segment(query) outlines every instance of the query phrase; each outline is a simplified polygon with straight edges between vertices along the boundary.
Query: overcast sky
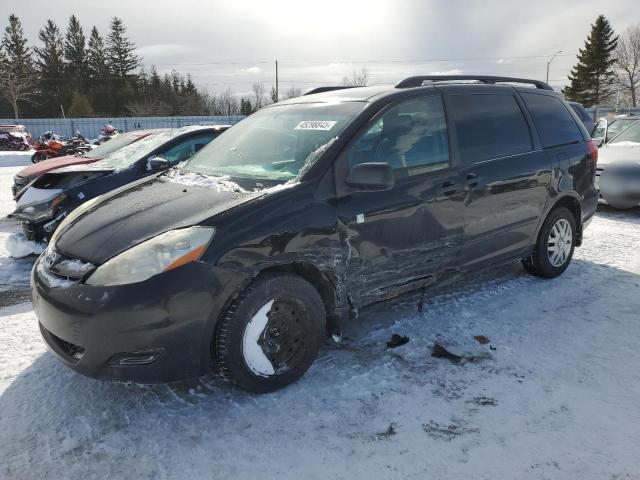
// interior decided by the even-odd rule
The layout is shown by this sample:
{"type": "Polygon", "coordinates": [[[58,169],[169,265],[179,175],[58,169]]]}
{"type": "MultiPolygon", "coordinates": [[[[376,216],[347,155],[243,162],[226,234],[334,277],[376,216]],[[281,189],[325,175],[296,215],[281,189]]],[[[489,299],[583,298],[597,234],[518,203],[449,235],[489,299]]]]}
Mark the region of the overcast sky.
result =
{"type": "Polygon", "coordinates": [[[535,1],[499,0],[430,0],[282,0],[278,1],[240,0],[227,1],[201,0],[108,0],[104,1],[40,0],[0,0],[0,17],[3,29],[11,12],[19,15],[31,43],[37,42],[37,32],[49,17],[65,28],[70,14],[78,15],[87,36],[93,24],[105,35],[110,17],[116,15],[123,19],[145,65],[156,65],[161,73],[175,68],[183,73],[190,72],[198,86],[217,93],[230,87],[238,94],[248,92],[252,83],[263,82],[267,90],[274,81],[274,59],[280,60],[280,91],[294,85],[304,90],[320,84],[339,83],[344,75],[366,65],[372,84],[394,83],[405,76],[420,73],[448,72],[508,75],[544,79],[547,60],[556,50],[564,51],[552,62],[549,81],[556,88],[566,83],[566,76],[597,15],[605,14],[619,33],[630,24],[640,21],[636,0],[541,0],[535,1]]]}

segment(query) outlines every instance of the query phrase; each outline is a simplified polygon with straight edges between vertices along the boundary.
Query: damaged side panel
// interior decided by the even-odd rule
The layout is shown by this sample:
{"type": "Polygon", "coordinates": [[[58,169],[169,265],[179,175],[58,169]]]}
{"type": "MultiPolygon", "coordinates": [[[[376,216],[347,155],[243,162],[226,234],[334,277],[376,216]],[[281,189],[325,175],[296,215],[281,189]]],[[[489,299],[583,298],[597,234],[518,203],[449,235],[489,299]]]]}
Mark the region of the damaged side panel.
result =
{"type": "Polygon", "coordinates": [[[340,199],[338,206],[339,229],[346,261],[347,285],[351,302],[355,308],[396,296],[404,292],[430,286],[440,279],[456,275],[462,247],[463,209],[464,195],[459,187],[451,196],[443,194],[440,187],[444,182],[452,182],[459,186],[457,169],[448,169],[442,172],[399,179],[393,189],[383,192],[355,192],[340,199]]]}

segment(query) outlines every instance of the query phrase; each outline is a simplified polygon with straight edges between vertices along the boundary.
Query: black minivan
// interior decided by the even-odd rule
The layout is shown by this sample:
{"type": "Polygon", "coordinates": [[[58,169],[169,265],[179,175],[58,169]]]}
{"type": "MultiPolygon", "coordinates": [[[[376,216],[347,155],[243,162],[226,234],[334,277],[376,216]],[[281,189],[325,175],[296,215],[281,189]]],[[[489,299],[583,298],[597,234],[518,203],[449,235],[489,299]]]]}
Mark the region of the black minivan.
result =
{"type": "Polygon", "coordinates": [[[85,375],[113,380],[152,383],[195,377],[214,369],[232,383],[253,392],[271,392],[296,380],[310,367],[326,334],[336,331],[353,310],[409,291],[446,284],[469,272],[518,258],[533,275],[550,278],[565,271],[598,204],[594,181],[597,151],[582,123],[560,95],[539,81],[487,76],[415,76],[392,87],[358,87],[307,95],[269,106],[239,122],[179,167],[135,182],[83,204],[62,222],[32,272],[33,303],[45,342],[65,364],[85,375]]]}

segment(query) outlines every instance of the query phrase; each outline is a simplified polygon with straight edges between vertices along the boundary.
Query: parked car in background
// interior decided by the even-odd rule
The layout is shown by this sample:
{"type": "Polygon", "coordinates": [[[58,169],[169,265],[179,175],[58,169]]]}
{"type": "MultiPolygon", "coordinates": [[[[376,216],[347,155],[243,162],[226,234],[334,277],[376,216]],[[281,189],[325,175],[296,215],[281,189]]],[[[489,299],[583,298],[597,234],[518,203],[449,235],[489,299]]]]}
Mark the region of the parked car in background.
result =
{"type": "Polygon", "coordinates": [[[640,122],[636,121],[600,148],[597,169],[596,186],[599,191],[601,199],[615,208],[622,209],[632,208],[640,204],[640,122]]]}
{"type": "Polygon", "coordinates": [[[604,118],[599,119],[594,128],[591,134],[592,137],[598,146],[605,144],[614,138],[624,130],[640,121],[640,117],[636,116],[623,116],[621,117],[616,117],[611,120],[604,118]]]}
{"type": "Polygon", "coordinates": [[[17,200],[26,186],[37,178],[46,173],[55,169],[73,165],[90,164],[107,157],[114,152],[136,141],[146,137],[151,134],[161,131],[161,129],[154,129],[152,130],[142,130],[125,133],[120,135],[112,140],[83,153],[82,155],[68,155],[41,161],[25,168],[15,175],[12,190],[13,197],[17,200]]]}
{"type": "Polygon", "coordinates": [[[4,124],[0,124],[0,151],[27,151],[31,149],[31,136],[24,125],[4,124]]]}
{"type": "Polygon", "coordinates": [[[225,379],[249,391],[264,393],[278,389],[301,377],[314,360],[326,333],[334,332],[351,311],[413,290],[445,285],[470,272],[519,258],[529,273],[550,279],[565,271],[598,204],[593,183],[597,151],[582,123],[562,97],[543,82],[500,77],[422,76],[407,78],[394,87],[362,87],[302,96],[264,108],[238,123],[175,170],[148,177],[100,197],[76,210],[63,221],[32,271],[33,304],[45,342],[63,363],[85,375],[122,381],[165,382],[205,374],[213,365],[225,379]],[[499,83],[526,83],[534,88],[499,83]]]}
{"type": "Polygon", "coordinates": [[[595,123],[592,117],[586,110],[582,104],[577,102],[572,101],[568,101],[568,103],[582,122],[588,132],[592,132],[595,126],[595,123]]]}
{"type": "MultiPolygon", "coordinates": [[[[47,172],[29,185],[21,195],[17,203],[16,210],[9,216],[22,222],[23,231],[28,239],[37,241],[49,238],[57,226],[67,215],[84,202],[129,183],[165,170],[187,159],[227,128],[226,126],[204,127],[197,126],[156,132],[114,152],[104,159],[93,163],[68,166],[47,172]]],[[[117,137],[106,143],[117,142],[117,137]]]]}

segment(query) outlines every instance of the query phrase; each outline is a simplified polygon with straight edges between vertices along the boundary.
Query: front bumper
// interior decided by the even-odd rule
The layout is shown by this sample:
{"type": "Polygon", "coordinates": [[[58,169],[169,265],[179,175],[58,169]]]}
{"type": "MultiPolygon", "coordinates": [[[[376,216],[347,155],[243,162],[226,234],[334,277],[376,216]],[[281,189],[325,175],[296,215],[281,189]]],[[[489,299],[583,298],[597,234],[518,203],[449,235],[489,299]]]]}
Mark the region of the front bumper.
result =
{"type": "Polygon", "coordinates": [[[52,352],[65,364],[79,373],[96,378],[144,383],[164,383],[198,376],[207,372],[211,364],[210,346],[215,325],[228,300],[246,279],[245,274],[222,269],[198,262],[191,263],[136,284],[108,287],[95,287],[53,276],[42,264],[42,255],[33,267],[31,285],[34,310],[39,321],[43,338],[52,352]]]}

